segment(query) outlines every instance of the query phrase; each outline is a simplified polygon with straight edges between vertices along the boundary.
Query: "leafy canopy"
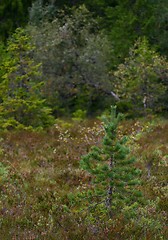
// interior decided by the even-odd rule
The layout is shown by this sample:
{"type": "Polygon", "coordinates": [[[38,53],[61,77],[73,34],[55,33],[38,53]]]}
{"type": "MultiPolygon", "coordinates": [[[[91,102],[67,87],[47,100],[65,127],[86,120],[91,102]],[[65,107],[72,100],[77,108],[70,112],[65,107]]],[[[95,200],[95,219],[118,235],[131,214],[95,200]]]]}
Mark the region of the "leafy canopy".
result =
{"type": "Polygon", "coordinates": [[[123,102],[128,103],[128,104],[136,114],[141,114],[147,111],[160,111],[166,108],[166,97],[168,86],[168,63],[165,57],[161,56],[154,50],[150,46],[146,38],[139,38],[130,50],[128,59],[127,57],[124,63],[118,66],[118,70],[114,73],[115,77],[115,90],[123,102]]]}

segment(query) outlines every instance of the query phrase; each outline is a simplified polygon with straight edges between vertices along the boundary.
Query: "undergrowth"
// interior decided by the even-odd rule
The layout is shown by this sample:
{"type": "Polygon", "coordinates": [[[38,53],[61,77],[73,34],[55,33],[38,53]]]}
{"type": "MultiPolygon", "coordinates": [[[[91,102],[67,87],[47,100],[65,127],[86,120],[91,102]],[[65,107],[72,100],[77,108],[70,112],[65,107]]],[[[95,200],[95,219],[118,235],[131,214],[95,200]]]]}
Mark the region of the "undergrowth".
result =
{"type": "MultiPolygon", "coordinates": [[[[89,187],[91,179],[91,176],[83,171],[79,167],[79,161],[82,155],[86,154],[93,145],[100,146],[103,135],[102,123],[98,120],[94,120],[67,122],[59,121],[45,133],[39,133],[28,131],[22,131],[1,133],[0,144],[0,235],[0,239],[22,239],[26,240],[47,239],[66,239],[70,240],[95,239],[122,239],[136,240],[139,239],[146,240],[161,239],[166,240],[168,236],[167,229],[167,212],[168,206],[167,202],[168,194],[167,181],[168,159],[168,124],[166,120],[151,118],[153,119],[124,120],[119,128],[119,137],[127,134],[129,138],[128,144],[132,153],[137,159],[137,167],[142,170],[142,181],[141,190],[147,200],[147,204],[138,210],[138,214],[136,218],[126,218],[125,215],[120,214],[111,221],[101,221],[98,219],[94,222],[85,218],[86,213],[74,208],[68,196],[89,187]]],[[[129,209],[124,210],[129,213],[129,209]]]]}

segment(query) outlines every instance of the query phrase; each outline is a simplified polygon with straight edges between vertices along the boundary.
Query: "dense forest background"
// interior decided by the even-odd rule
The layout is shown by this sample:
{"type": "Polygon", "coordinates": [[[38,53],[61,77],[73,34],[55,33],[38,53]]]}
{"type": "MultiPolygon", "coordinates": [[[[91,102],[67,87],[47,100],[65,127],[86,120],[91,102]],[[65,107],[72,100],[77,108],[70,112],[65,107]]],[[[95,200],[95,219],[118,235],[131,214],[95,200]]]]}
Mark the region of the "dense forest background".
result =
{"type": "Polygon", "coordinates": [[[168,159],[168,43],[168,0],[0,0],[0,7],[0,239],[63,240],[154,240],[168,240],[168,190],[167,181],[168,159]]]}
{"type": "Polygon", "coordinates": [[[167,95],[168,79],[168,65],[167,61],[168,49],[167,45],[168,27],[168,1],[145,1],[141,0],[133,1],[105,1],[101,0],[89,1],[40,1],[9,0],[0,2],[0,22],[1,56],[0,83],[3,90],[0,94],[2,110],[12,104],[15,109],[7,109],[1,116],[2,125],[6,124],[6,120],[15,126],[19,123],[24,125],[30,112],[34,119],[32,123],[26,123],[35,127],[39,124],[49,126],[46,120],[47,114],[56,117],[71,117],[75,114],[90,116],[99,115],[111,105],[116,104],[119,110],[132,117],[144,115],[148,113],[166,114],[168,103],[167,95]],[[35,116],[39,108],[43,109],[43,117],[35,116]],[[19,101],[27,105],[26,110],[21,109],[19,101]],[[32,102],[34,109],[28,107],[32,102]],[[37,101],[42,101],[40,106],[37,101]]]}

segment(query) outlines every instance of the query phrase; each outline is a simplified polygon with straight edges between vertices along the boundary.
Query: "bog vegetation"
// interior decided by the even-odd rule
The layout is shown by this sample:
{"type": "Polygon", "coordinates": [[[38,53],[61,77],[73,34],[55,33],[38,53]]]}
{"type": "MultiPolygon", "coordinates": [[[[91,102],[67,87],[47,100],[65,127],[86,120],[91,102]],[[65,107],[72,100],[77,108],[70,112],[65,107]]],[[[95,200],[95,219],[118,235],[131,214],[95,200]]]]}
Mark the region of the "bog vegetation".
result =
{"type": "Polygon", "coordinates": [[[168,5],[167,1],[106,1],[102,0],[90,1],[85,0],[77,1],[8,0],[0,2],[0,140],[0,239],[77,239],[148,240],[168,240],[168,203],[167,169],[168,165],[168,84],[167,13],[168,5]]]}

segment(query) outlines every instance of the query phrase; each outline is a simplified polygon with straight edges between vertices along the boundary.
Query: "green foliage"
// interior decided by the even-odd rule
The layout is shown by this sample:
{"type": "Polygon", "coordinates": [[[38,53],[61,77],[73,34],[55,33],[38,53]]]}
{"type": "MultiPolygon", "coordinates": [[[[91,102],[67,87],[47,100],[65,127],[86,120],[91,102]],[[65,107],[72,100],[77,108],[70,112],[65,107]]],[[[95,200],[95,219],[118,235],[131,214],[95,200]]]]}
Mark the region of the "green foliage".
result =
{"type": "Polygon", "coordinates": [[[9,36],[14,32],[16,28],[23,26],[27,23],[28,19],[28,8],[31,6],[32,0],[1,0],[0,3],[0,40],[5,41],[6,41],[9,36]]]}
{"type": "MultiPolygon", "coordinates": [[[[107,107],[114,102],[113,93],[117,93],[121,99],[118,102],[118,106],[121,111],[129,112],[131,116],[146,114],[152,111],[161,112],[167,109],[167,60],[149,47],[153,45],[161,50],[155,31],[151,26],[161,24],[156,17],[158,11],[162,11],[164,4],[157,2],[135,1],[131,3],[128,1],[123,2],[117,1],[104,3],[102,0],[91,3],[87,1],[84,2],[88,8],[102,18],[98,19],[83,6],[65,11],[58,11],[57,7],[62,8],[61,4],[49,2],[47,6],[41,2],[36,1],[31,10],[30,23],[33,27],[30,28],[30,33],[33,37],[37,50],[33,57],[42,63],[43,75],[45,83],[44,91],[44,95],[53,110],[54,114],[59,117],[62,115],[70,116],[79,109],[86,110],[87,114],[92,115],[96,112],[98,114],[107,107]],[[134,44],[129,53],[129,57],[125,59],[125,63],[119,66],[116,72],[117,78],[113,77],[113,71],[109,77],[109,68],[115,69],[118,63],[123,62],[124,57],[128,55],[128,50],[134,44]],[[108,30],[100,33],[98,25],[102,21],[102,29],[108,30]],[[106,39],[109,35],[110,42],[106,39]],[[40,10],[40,14],[35,13],[40,10]],[[37,16],[41,16],[39,20],[37,16]]],[[[77,3],[72,3],[77,7],[77,3]]]]}
{"type": "Polygon", "coordinates": [[[118,125],[122,117],[120,114],[116,115],[116,108],[112,107],[110,119],[104,119],[104,127],[105,135],[102,143],[102,147],[98,147],[94,146],[88,154],[83,156],[80,163],[82,168],[91,174],[92,178],[92,188],[85,194],[84,192],[84,198],[88,199],[88,207],[91,212],[95,218],[99,217],[102,218],[104,214],[108,214],[110,218],[117,214],[119,214],[125,206],[130,206],[136,202],[141,195],[141,193],[135,185],[139,185],[140,181],[138,179],[141,170],[135,168],[134,163],[136,159],[129,155],[129,150],[126,145],[127,139],[125,136],[120,138],[118,135],[118,125]]]}
{"type": "Polygon", "coordinates": [[[41,98],[40,94],[40,90],[42,83],[38,79],[40,74],[39,69],[40,65],[34,63],[30,56],[30,55],[34,48],[30,43],[30,39],[23,29],[18,28],[16,31],[8,42],[7,50],[10,58],[5,58],[1,67],[1,71],[3,72],[2,80],[0,84],[0,96],[1,100],[0,107],[1,110],[0,115],[0,124],[2,129],[18,128],[31,127],[35,128],[42,127],[46,127],[53,123],[53,119],[50,114],[51,110],[45,106],[45,100],[41,98]]]}
{"type": "Polygon", "coordinates": [[[66,9],[66,14],[71,12],[70,8],[74,7],[78,7],[83,4],[87,7],[86,8],[94,14],[94,17],[98,19],[100,27],[105,30],[105,34],[109,36],[111,42],[114,48],[114,56],[112,56],[112,67],[116,67],[128,54],[129,49],[137,39],[139,37],[146,36],[149,40],[150,44],[157,47],[162,54],[167,55],[168,53],[167,43],[166,40],[168,35],[167,26],[167,20],[168,2],[164,0],[147,0],[149,1],[141,0],[130,1],[126,0],[125,1],[115,0],[91,0],[82,0],[78,1],[60,0],[55,1],[47,0],[42,0],[44,1],[35,1],[31,16],[35,19],[46,17],[51,19],[55,10],[60,9],[66,9]],[[37,4],[40,2],[39,6],[37,4]]]}
{"type": "Polygon", "coordinates": [[[76,110],[73,114],[73,118],[72,119],[76,121],[80,121],[85,119],[86,117],[86,111],[84,111],[80,109],[76,110]]]}
{"type": "MultiPolygon", "coordinates": [[[[8,57],[8,55],[4,44],[2,43],[4,42],[0,42],[0,60],[1,64],[4,60],[4,59],[8,57]]],[[[5,74],[4,69],[3,70],[1,66],[0,68],[0,83],[2,80],[2,76],[5,74]]]]}
{"type": "Polygon", "coordinates": [[[56,12],[57,8],[54,6],[53,2],[44,4],[44,1],[38,0],[33,2],[31,7],[29,11],[29,21],[32,25],[36,25],[37,26],[41,24],[46,21],[51,21],[56,16],[57,10],[56,12]]]}
{"type": "Polygon", "coordinates": [[[116,78],[115,86],[115,90],[125,105],[130,106],[132,105],[132,109],[135,115],[145,113],[152,111],[158,112],[166,109],[166,104],[167,98],[166,98],[168,86],[167,82],[168,76],[168,64],[165,58],[161,56],[155,51],[151,49],[147,40],[144,38],[138,40],[131,49],[128,58],[126,58],[124,64],[120,64],[117,71],[114,74],[116,78]]]}
{"type": "Polygon", "coordinates": [[[129,231],[131,232],[131,227],[135,228],[134,229],[135,235],[135,239],[140,237],[141,236],[145,239],[149,237],[151,238],[149,239],[165,239],[164,236],[163,228],[167,227],[166,226],[166,219],[163,211],[158,211],[157,212],[158,205],[158,199],[159,201],[158,197],[155,201],[148,201],[145,206],[138,209],[138,214],[131,219],[131,223],[129,227],[129,223],[127,226],[128,230],[129,231]],[[157,213],[157,217],[156,215],[156,211],[157,213]],[[130,226],[130,230],[129,228],[130,226]]]}
{"type": "Polygon", "coordinates": [[[8,176],[8,167],[4,166],[4,164],[0,162],[0,186],[4,184],[3,183],[7,180],[8,176]]]}
{"type": "Polygon", "coordinates": [[[109,62],[109,58],[111,51],[108,40],[103,34],[99,32],[97,23],[87,9],[83,5],[79,8],[71,11],[71,15],[65,15],[65,12],[60,12],[53,21],[48,21],[40,22],[36,26],[36,22],[32,22],[29,31],[32,37],[36,47],[36,51],[34,53],[34,58],[38,60],[38,62],[42,62],[42,68],[45,85],[44,86],[44,95],[57,117],[62,114],[69,116],[78,109],[86,110],[90,115],[94,111],[104,108],[107,104],[108,100],[113,101],[110,91],[112,87],[108,71],[109,62]]]}
{"type": "Polygon", "coordinates": [[[103,16],[101,22],[102,25],[114,46],[114,65],[116,66],[123,61],[123,60],[128,54],[129,49],[133,44],[139,37],[148,37],[149,41],[152,46],[157,46],[159,50],[162,54],[167,55],[168,51],[166,41],[167,35],[168,33],[166,25],[166,19],[168,6],[168,2],[164,0],[158,0],[154,1],[152,0],[144,1],[146,0],[124,1],[118,1],[118,0],[113,3],[109,3],[103,10],[103,16]]]}

